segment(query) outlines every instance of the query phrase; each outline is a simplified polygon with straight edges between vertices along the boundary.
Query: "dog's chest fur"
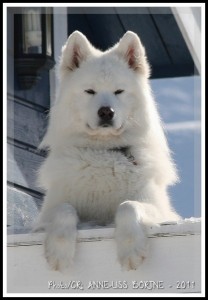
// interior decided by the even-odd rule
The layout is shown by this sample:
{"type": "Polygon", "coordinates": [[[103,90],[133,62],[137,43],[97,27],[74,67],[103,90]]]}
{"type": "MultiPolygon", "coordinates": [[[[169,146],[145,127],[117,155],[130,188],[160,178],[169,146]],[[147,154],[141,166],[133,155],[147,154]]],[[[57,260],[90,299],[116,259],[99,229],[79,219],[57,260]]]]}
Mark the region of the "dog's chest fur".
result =
{"type": "Polygon", "coordinates": [[[65,171],[62,178],[67,199],[76,209],[80,218],[83,220],[91,220],[95,219],[102,223],[112,221],[116,210],[119,204],[127,199],[136,200],[138,196],[139,182],[139,166],[133,157],[127,152],[125,148],[105,150],[96,150],[88,148],[79,148],[69,153],[65,162],[65,166],[63,169],[68,170],[67,175],[65,171]]]}

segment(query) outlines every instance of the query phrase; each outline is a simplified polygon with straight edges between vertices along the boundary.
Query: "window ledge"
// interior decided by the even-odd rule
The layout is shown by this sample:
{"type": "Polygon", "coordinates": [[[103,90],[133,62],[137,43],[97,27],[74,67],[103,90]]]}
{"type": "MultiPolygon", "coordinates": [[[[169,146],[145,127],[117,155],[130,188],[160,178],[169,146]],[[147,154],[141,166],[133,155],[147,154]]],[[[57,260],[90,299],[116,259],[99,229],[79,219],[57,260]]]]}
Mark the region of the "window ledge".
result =
{"type": "Polygon", "coordinates": [[[114,228],[103,228],[80,229],[78,232],[78,241],[74,263],[70,270],[64,273],[50,270],[44,257],[43,242],[45,233],[35,233],[8,235],[7,240],[7,262],[8,266],[7,271],[7,283],[8,293],[38,293],[42,292],[49,293],[200,293],[201,289],[201,221],[199,218],[185,219],[177,223],[169,222],[163,223],[158,227],[148,227],[148,235],[150,243],[149,254],[142,265],[135,271],[123,271],[120,266],[117,260],[116,249],[114,238],[114,228]]]}

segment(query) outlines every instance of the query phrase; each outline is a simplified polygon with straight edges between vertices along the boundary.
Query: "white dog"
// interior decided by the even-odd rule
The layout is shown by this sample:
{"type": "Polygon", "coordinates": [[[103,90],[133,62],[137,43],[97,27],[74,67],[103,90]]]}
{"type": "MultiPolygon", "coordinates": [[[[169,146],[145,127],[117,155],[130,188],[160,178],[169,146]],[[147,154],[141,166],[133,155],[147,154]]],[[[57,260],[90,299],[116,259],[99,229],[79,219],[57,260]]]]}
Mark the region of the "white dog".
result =
{"type": "Polygon", "coordinates": [[[177,181],[177,175],[163,131],[160,120],[153,98],[148,80],[149,74],[149,67],[145,54],[145,50],[138,36],[132,32],[127,32],[115,46],[105,52],[101,52],[93,47],[84,35],[76,30],[68,39],[62,50],[60,65],[60,83],[57,100],[51,110],[48,131],[40,147],[49,147],[50,153],[40,169],[40,182],[46,191],[46,196],[39,219],[39,226],[46,229],[45,250],[46,258],[53,269],[61,270],[68,267],[72,263],[76,246],[77,226],[78,222],[96,221],[101,226],[115,221],[115,236],[119,261],[124,269],[136,269],[146,256],[147,238],[145,232],[145,225],[158,223],[169,220],[176,220],[180,218],[171,206],[167,192],[167,187],[177,181]]]}

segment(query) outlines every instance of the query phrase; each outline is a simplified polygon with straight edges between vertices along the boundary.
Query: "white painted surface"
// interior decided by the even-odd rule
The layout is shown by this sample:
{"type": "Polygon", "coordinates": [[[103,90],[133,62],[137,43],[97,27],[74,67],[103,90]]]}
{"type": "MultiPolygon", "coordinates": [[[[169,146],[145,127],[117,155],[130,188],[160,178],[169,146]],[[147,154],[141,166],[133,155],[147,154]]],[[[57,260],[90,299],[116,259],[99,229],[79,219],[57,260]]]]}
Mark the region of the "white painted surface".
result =
{"type": "Polygon", "coordinates": [[[171,7],[172,11],[176,20],[190,52],[197,68],[199,72],[200,75],[201,71],[201,8],[199,7],[171,7]]]}
{"type": "Polygon", "coordinates": [[[8,236],[7,261],[7,292],[12,293],[111,293],[199,293],[201,289],[201,238],[200,233],[201,223],[199,219],[189,219],[177,224],[164,224],[159,227],[149,228],[148,233],[150,244],[148,257],[137,271],[122,271],[117,259],[116,250],[116,246],[114,240],[114,228],[109,228],[89,229],[79,230],[76,254],[73,267],[63,274],[59,272],[50,270],[44,257],[44,250],[42,244],[44,233],[14,235],[8,236]],[[102,286],[96,288],[96,284],[102,286]]]}

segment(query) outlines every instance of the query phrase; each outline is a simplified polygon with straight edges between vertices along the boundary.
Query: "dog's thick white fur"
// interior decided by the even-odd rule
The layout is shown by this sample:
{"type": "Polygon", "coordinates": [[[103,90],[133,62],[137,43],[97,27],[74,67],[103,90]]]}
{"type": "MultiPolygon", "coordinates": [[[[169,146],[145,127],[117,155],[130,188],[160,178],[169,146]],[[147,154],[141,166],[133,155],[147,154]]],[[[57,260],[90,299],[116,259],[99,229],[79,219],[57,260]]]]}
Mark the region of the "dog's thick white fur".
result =
{"type": "Polygon", "coordinates": [[[135,33],[128,31],[115,46],[105,52],[101,52],[93,47],[84,35],[76,30],[68,39],[62,50],[60,65],[60,84],[56,102],[51,110],[48,130],[40,147],[49,147],[50,153],[40,169],[39,181],[46,191],[46,195],[39,218],[38,225],[46,229],[45,250],[46,258],[53,269],[61,270],[68,267],[73,261],[76,246],[77,222],[95,221],[102,226],[115,221],[115,236],[119,261],[124,269],[136,269],[146,256],[147,246],[147,239],[145,231],[146,225],[159,223],[168,220],[178,220],[179,216],[171,206],[167,192],[167,187],[177,181],[177,175],[164,134],[148,80],[149,74],[149,68],[144,49],[139,38],[135,33]]]}

